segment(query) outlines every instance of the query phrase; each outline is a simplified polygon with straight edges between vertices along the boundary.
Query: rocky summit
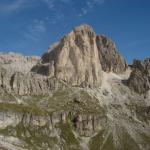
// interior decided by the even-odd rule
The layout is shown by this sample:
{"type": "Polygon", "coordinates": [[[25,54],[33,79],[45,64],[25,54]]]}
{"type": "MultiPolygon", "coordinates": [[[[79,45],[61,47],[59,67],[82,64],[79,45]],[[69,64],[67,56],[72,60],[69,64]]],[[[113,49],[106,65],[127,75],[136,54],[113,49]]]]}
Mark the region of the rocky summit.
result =
{"type": "Polygon", "coordinates": [[[127,63],[125,61],[119,54],[116,49],[115,45],[112,41],[107,38],[103,36],[97,36],[91,27],[87,25],[82,25],[78,27],[77,27],[71,32],[67,35],[62,38],[62,40],[50,48],[42,57],[40,63],[33,67],[32,70],[34,72],[46,75],[50,77],[55,77],[60,80],[62,80],[68,84],[72,86],[93,87],[97,87],[101,85],[102,77],[102,70],[110,72],[111,71],[119,73],[125,71],[127,67],[127,63]]]}
{"type": "Polygon", "coordinates": [[[144,61],[134,60],[132,65],[128,66],[127,62],[120,54],[112,40],[103,35],[97,35],[90,26],[85,24],[75,28],[58,42],[53,45],[43,54],[41,58],[34,56],[25,56],[14,53],[0,53],[0,149],[5,150],[150,150],[150,58],[146,58],[144,61]]]}

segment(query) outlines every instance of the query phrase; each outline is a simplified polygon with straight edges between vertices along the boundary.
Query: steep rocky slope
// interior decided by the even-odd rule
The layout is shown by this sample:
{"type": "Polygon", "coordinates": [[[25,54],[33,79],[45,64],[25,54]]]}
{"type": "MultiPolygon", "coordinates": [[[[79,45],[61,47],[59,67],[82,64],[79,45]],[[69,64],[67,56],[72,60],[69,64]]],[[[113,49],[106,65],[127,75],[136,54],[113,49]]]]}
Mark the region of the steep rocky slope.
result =
{"type": "Polygon", "coordinates": [[[32,71],[49,76],[50,77],[55,77],[66,82],[73,86],[92,87],[97,87],[101,85],[102,75],[102,70],[107,71],[113,71],[119,73],[125,71],[127,67],[127,65],[124,59],[119,55],[113,42],[112,42],[107,38],[103,36],[97,36],[91,27],[87,25],[82,25],[80,26],[75,28],[72,32],[67,35],[59,42],[52,47],[43,55],[40,63],[34,67],[33,66],[32,71]]]}
{"type": "Polygon", "coordinates": [[[128,66],[125,60],[118,52],[115,45],[111,40],[106,37],[102,35],[101,36],[97,36],[96,38],[97,48],[98,46],[99,57],[102,67],[103,70],[107,72],[112,72],[119,73],[124,72],[127,68],[128,66]]]}
{"type": "Polygon", "coordinates": [[[70,86],[91,87],[100,87],[103,77],[102,71],[113,72],[119,73],[124,72],[127,68],[127,64],[123,57],[119,54],[113,42],[107,38],[103,36],[97,36],[91,27],[87,25],[82,25],[77,27],[71,32],[67,35],[59,42],[50,48],[42,57],[39,62],[37,57],[26,58],[20,55],[16,56],[14,54],[6,55],[1,55],[1,57],[5,57],[5,64],[10,61],[10,65],[2,65],[1,70],[1,87],[7,91],[17,94],[21,95],[32,94],[34,95],[49,94],[51,90],[55,89],[59,86],[55,86],[57,83],[62,82],[66,85],[70,86]],[[29,73],[29,70],[33,65],[33,64],[38,61],[37,66],[36,64],[29,73]]]}
{"type": "Polygon", "coordinates": [[[138,60],[134,60],[132,67],[133,67],[133,70],[129,79],[128,82],[129,87],[132,89],[136,92],[140,93],[141,94],[145,93],[150,90],[150,58],[148,58],[143,61],[138,60]]]}
{"type": "MultiPolygon", "coordinates": [[[[9,68],[13,68],[11,64],[7,67],[1,65],[0,70],[0,149],[5,150],[93,150],[150,150],[150,95],[149,84],[150,62],[148,58],[143,62],[139,61],[135,61],[130,69],[124,59],[118,52],[115,45],[111,40],[104,36],[97,35],[89,25],[81,25],[62,38],[62,40],[54,45],[44,54],[40,60],[36,59],[37,64],[28,66],[26,71],[18,69],[18,66],[9,73],[9,68]]],[[[13,63],[16,58],[8,57],[6,53],[5,57],[13,63]]],[[[5,64],[3,58],[3,54],[0,58],[1,64],[5,64]]],[[[19,65],[23,68],[24,64],[19,65]]]]}
{"type": "MultiPolygon", "coordinates": [[[[34,94],[38,93],[40,94],[42,93],[40,87],[40,86],[44,86],[43,91],[48,90],[46,85],[46,88],[45,86],[45,82],[47,81],[42,75],[42,77],[39,75],[35,75],[31,73],[30,72],[31,68],[37,64],[37,63],[40,59],[40,57],[34,56],[24,56],[20,54],[9,52],[11,53],[0,53],[0,84],[1,88],[0,92],[2,92],[2,90],[7,91],[7,93],[12,93],[21,95],[22,94],[34,94]]],[[[43,92],[44,95],[47,92],[43,92]]]]}
{"type": "Polygon", "coordinates": [[[32,70],[33,71],[44,74],[50,77],[55,77],[68,83],[71,85],[75,85],[90,86],[100,86],[101,82],[102,71],[101,66],[98,55],[98,52],[96,44],[96,35],[92,29],[92,28],[86,25],[75,28],[71,33],[70,33],[63,38],[58,44],[51,48],[48,52],[44,54],[39,65],[34,67],[32,70]],[[46,67],[44,72],[43,67],[46,67]]]}
{"type": "MultiPolygon", "coordinates": [[[[15,102],[15,98],[11,96],[11,103],[1,103],[0,108],[1,111],[0,116],[0,136],[0,145],[5,148],[13,150],[20,149],[48,149],[80,150],[124,150],[128,149],[141,150],[149,150],[150,146],[150,112],[147,104],[150,99],[145,99],[141,96],[132,92],[126,85],[122,84],[122,80],[129,78],[127,77],[110,73],[105,73],[105,77],[100,88],[93,89],[89,88],[84,89],[73,87],[75,88],[68,88],[55,91],[49,96],[16,96],[22,103],[15,102]]],[[[129,77],[129,72],[127,70],[127,74],[129,77]]]]}

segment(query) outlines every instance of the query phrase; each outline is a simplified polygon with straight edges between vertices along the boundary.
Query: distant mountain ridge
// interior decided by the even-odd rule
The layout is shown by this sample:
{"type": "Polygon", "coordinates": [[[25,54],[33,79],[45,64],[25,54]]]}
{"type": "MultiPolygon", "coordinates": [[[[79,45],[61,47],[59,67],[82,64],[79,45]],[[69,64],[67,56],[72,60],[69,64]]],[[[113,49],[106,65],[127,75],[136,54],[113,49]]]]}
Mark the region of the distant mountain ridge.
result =
{"type": "Polygon", "coordinates": [[[26,73],[30,71],[33,66],[37,64],[37,63],[40,59],[40,57],[36,56],[24,56],[21,54],[10,52],[4,53],[0,52],[0,65],[7,69],[8,70],[14,72],[18,72],[16,71],[26,73]]]}

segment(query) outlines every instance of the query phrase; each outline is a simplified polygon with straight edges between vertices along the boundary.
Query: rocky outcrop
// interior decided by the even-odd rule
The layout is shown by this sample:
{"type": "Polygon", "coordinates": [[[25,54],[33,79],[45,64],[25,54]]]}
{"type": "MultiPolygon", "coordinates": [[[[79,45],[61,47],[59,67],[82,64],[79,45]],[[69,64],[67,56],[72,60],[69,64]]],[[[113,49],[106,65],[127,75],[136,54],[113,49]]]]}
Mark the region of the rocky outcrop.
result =
{"type": "Polygon", "coordinates": [[[34,56],[24,56],[20,54],[10,52],[8,53],[0,53],[0,66],[1,66],[7,70],[8,73],[9,71],[9,74],[12,74],[16,72],[20,72],[24,73],[24,74],[29,72],[33,66],[37,64],[37,63],[40,59],[40,57],[34,56]]]}
{"type": "Polygon", "coordinates": [[[52,77],[54,76],[59,79],[64,81],[73,86],[80,85],[84,87],[87,86],[100,86],[101,84],[102,72],[101,65],[99,59],[97,47],[96,42],[96,35],[90,26],[84,25],[74,29],[72,32],[67,35],[57,44],[46,52],[43,56],[41,60],[41,63],[33,68],[32,71],[43,74],[50,76],[48,77],[52,77]]]}
{"type": "Polygon", "coordinates": [[[79,114],[75,116],[74,116],[72,120],[72,123],[75,130],[82,136],[90,137],[91,136],[103,129],[106,124],[107,120],[107,118],[98,114],[96,115],[97,114],[92,115],[94,114],[79,114]]]}
{"type": "Polygon", "coordinates": [[[38,74],[37,74],[30,72],[31,68],[35,65],[37,64],[37,63],[40,59],[39,57],[33,56],[30,57],[21,55],[16,53],[0,53],[0,91],[3,90],[8,92],[9,93],[13,93],[19,95],[40,95],[49,94],[51,91],[56,90],[60,87],[63,88],[63,84],[61,83],[56,79],[51,79],[45,76],[38,74]]]}
{"type": "Polygon", "coordinates": [[[58,79],[53,78],[53,79],[48,78],[48,77],[37,74],[31,73],[25,74],[18,72],[17,72],[12,75],[8,74],[6,70],[2,68],[0,68],[0,87],[9,93],[13,93],[19,95],[47,95],[51,93],[52,91],[57,90],[60,88],[62,89],[65,85],[57,80],[58,79]]]}
{"type": "Polygon", "coordinates": [[[127,68],[128,66],[125,60],[118,52],[115,45],[111,40],[106,37],[102,35],[103,36],[97,36],[96,41],[98,49],[100,62],[103,70],[107,72],[111,72],[118,73],[124,72],[127,68]]]}
{"type": "Polygon", "coordinates": [[[102,75],[102,70],[110,72],[111,71],[118,73],[125,71],[127,67],[127,65],[124,59],[120,56],[115,47],[114,43],[110,41],[110,40],[103,36],[97,36],[91,27],[87,25],[81,25],[73,30],[73,31],[64,37],[61,41],[57,43],[48,50],[42,57],[40,63],[39,63],[31,69],[34,72],[46,75],[50,77],[54,76],[59,79],[64,81],[69,84],[73,86],[92,87],[97,87],[101,85],[102,75]]]}
{"type": "Polygon", "coordinates": [[[143,61],[138,60],[134,60],[133,65],[132,64],[133,71],[131,73],[130,78],[129,78],[127,83],[130,88],[136,92],[140,94],[143,94],[150,90],[150,58],[148,58],[143,61]]]}
{"type": "Polygon", "coordinates": [[[45,116],[41,116],[35,115],[28,113],[21,113],[13,112],[1,111],[0,114],[0,128],[5,128],[10,125],[14,127],[21,123],[24,127],[28,127],[32,128],[37,127],[47,127],[52,130],[55,130],[56,125],[59,124],[71,123],[71,126],[72,124],[74,130],[80,135],[83,136],[87,136],[89,137],[93,135],[102,129],[106,123],[106,118],[107,117],[96,114],[80,114],[76,112],[54,112],[45,116]]]}

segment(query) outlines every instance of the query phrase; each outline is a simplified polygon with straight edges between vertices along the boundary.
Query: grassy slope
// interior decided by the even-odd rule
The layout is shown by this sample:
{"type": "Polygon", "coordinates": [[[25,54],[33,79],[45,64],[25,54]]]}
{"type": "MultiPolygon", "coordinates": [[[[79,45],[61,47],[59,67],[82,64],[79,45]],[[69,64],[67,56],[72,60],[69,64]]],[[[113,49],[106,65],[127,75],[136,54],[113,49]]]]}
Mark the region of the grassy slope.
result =
{"type": "MultiPolygon", "coordinates": [[[[0,111],[12,111],[24,113],[31,113],[35,115],[46,115],[52,112],[65,110],[70,111],[74,111],[80,113],[92,114],[91,113],[104,115],[105,111],[101,107],[97,105],[97,100],[90,97],[87,93],[83,91],[79,91],[75,92],[74,89],[69,89],[65,90],[60,90],[52,94],[54,95],[50,97],[44,96],[46,97],[40,96],[28,96],[18,97],[25,101],[25,104],[20,104],[0,103],[0,111]]],[[[47,126],[34,128],[29,127],[25,127],[24,125],[20,123],[15,127],[7,127],[6,129],[0,130],[0,135],[8,136],[12,136],[16,137],[25,142],[25,148],[30,149],[39,149],[42,147],[48,147],[52,149],[57,149],[57,146],[62,148],[66,150],[76,150],[81,149],[80,144],[80,140],[74,135],[73,128],[68,120],[68,122],[64,124],[59,124],[55,127],[58,131],[57,136],[51,136],[51,132],[47,126]]],[[[101,131],[90,140],[89,145],[90,150],[117,150],[114,143],[113,138],[113,134],[109,133],[107,138],[106,138],[107,129],[101,131]]],[[[128,133],[125,129],[122,129],[122,133],[120,139],[121,150],[139,150],[139,146],[137,144],[128,133]]],[[[144,138],[145,144],[150,143],[150,137],[144,134],[140,136],[144,138]]],[[[12,97],[9,95],[5,99],[12,98],[12,97]]]]}

